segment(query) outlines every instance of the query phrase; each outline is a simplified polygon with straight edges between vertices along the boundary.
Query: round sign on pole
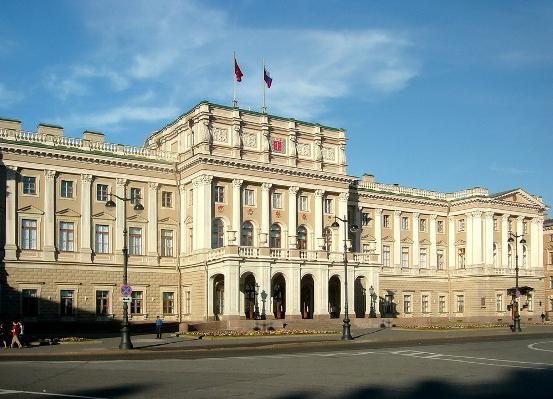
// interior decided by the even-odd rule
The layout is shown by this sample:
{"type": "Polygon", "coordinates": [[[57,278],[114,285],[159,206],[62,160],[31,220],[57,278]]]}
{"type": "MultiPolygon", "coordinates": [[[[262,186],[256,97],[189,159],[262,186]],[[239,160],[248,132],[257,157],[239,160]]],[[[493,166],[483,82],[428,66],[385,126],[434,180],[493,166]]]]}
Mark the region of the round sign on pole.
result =
{"type": "Polygon", "coordinates": [[[128,285],[122,285],[120,289],[121,295],[124,297],[130,297],[132,293],[132,288],[128,285]]]}

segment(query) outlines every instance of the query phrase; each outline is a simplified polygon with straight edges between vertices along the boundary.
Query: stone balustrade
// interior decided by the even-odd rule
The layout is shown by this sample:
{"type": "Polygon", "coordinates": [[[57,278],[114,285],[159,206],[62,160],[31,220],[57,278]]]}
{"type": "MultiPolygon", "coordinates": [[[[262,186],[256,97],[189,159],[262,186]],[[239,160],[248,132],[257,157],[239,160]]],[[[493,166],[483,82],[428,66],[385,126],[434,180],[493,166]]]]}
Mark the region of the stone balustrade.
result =
{"type": "Polygon", "coordinates": [[[489,190],[482,188],[473,188],[451,193],[447,193],[400,186],[400,185],[371,182],[361,182],[356,183],[358,188],[391,193],[422,197],[437,200],[443,200],[448,201],[473,197],[478,196],[489,196],[489,190]]]}

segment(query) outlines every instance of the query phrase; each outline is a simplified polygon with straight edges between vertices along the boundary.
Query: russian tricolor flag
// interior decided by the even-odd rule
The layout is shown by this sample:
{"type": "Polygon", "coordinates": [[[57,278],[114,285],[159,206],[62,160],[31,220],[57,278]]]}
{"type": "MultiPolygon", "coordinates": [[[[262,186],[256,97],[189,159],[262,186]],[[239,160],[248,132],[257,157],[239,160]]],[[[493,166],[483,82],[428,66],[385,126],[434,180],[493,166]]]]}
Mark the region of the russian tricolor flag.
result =
{"type": "Polygon", "coordinates": [[[267,88],[270,88],[272,83],[272,77],[271,79],[270,74],[266,67],[264,67],[264,80],[267,86],[267,88]]]}

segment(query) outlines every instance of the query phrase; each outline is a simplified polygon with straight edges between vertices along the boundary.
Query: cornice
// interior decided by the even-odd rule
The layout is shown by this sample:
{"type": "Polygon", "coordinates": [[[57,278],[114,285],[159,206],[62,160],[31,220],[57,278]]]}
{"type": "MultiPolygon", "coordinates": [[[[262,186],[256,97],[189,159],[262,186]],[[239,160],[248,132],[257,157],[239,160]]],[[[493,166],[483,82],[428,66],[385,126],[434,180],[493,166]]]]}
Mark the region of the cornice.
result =
{"type": "Polygon", "coordinates": [[[407,195],[399,195],[389,194],[373,191],[369,191],[364,189],[361,191],[357,191],[359,198],[366,198],[380,200],[385,200],[406,203],[432,206],[436,207],[448,208],[448,204],[445,201],[424,199],[420,197],[411,196],[407,195]]]}
{"type": "Polygon", "coordinates": [[[470,204],[481,203],[488,205],[497,205],[515,208],[524,209],[530,209],[542,213],[547,209],[536,205],[525,204],[507,201],[498,200],[494,198],[478,197],[473,197],[471,198],[463,199],[452,201],[451,206],[457,206],[470,204]]]}

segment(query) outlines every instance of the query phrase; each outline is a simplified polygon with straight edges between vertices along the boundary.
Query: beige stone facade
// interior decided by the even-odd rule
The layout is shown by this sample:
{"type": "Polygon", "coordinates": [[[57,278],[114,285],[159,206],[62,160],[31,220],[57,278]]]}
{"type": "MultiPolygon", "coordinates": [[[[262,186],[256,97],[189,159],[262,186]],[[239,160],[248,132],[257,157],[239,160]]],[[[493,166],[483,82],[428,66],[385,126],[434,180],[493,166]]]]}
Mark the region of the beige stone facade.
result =
{"type": "Polygon", "coordinates": [[[0,141],[2,154],[3,226],[1,241],[4,250],[1,312],[38,319],[108,319],[122,317],[120,296],[125,228],[129,255],[129,282],[135,292],[131,304],[132,320],[150,320],[161,314],[166,320],[189,321],[242,318],[335,318],[344,313],[346,291],[351,312],[360,318],[372,315],[427,320],[509,319],[507,289],[514,285],[515,260],[519,254],[521,284],[535,288],[522,315],[524,321],[540,314],[545,301],[542,228],[545,206],[540,198],[519,189],[493,195],[481,187],[449,194],[376,183],[371,175],[359,180],[346,174],[345,135],[344,130],[203,102],[150,136],[142,148],[104,143],[102,133],[85,132],[82,138],[65,137],[61,127],[40,124],[36,133],[22,132],[18,121],[0,120],[0,141]],[[524,234],[527,244],[509,244],[509,232],[524,234]],[[345,285],[344,244],[351,250],[346,253],[348,289],[345,285]],[[105,207],[109,199],[115,201],[116,207],[105,207]],[[144,208],[136,212],[136,202],[144,208]]]}
{"type": "Polygon", "coordinates": [[[549,219],[544,222],[543,236],[544,246],[543,250],[545,278],[544,277],[545,285],[545,297],[546,301],[545,308],[546,314],[550,320],[553,319],[553,219],[549,219]]]}

